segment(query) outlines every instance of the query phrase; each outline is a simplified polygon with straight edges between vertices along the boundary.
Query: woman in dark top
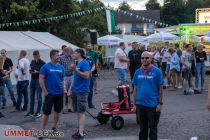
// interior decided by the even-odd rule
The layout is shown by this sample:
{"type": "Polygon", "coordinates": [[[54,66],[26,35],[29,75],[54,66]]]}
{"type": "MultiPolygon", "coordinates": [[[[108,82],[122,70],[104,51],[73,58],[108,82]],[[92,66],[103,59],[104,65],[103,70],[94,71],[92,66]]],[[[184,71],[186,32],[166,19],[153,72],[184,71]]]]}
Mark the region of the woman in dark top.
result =
{"type": "Polygon", "coordinates": [[[194,93],[202,93],[204,86],[204,81],[205,71],[206,73],[205,68],[205,63],[203,63],[207,60],[207,56],[205,51],[203,51],[203,46],[202,44],[198,44],[197,49],[197,51],[195,51],[195,55],[196,73],[195,86],[195,90],[196,92],[194,93]]]}

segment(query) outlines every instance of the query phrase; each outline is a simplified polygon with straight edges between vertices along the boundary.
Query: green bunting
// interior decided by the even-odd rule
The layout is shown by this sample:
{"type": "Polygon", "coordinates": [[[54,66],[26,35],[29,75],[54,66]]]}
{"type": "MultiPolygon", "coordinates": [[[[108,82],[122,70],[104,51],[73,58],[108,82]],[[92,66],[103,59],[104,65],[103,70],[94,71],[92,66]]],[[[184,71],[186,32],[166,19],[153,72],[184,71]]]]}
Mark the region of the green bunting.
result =
{"type": "Polygon", "coordinates": [[[3,28],[8,27],[6,28],[12,27],[16,27],[35,24],[40,24],[42,22],[47,23],[56,22],[60,22],[60,21],[65,19],[66,20],[70,18],[71,17],[80,17],[84,15],[93,13],[94,12],[100,12],[106,9],[105,7],[98,7],[100,8],[96,8],[87,10],[74,13],[70,14],[69,14],[58,16],[49,17],[41,19],[37,19],[22,21],[15,22],[5,23],[1,23],[0,25],[0,29],[3,28]]]}
{"type": "MultiPolygon", "coordinates": [[[[107,9],[106,7],[98,7],[100,8],[96,8],[83,11],[77,12],[71,14],[67,14],[59,16],[48,17],[40,19],[35,19],[23,21],[14,22],[6,23],[1,23],[0,25],[0,29],[3,28],[16,27],[28,25],[45,23],[58,22],[63,21],[61,20],[66,20],[73,17],[79,17],[84,16],[84,15],[103,11],[107,9]]],[[[136,17],[136,18],[147,22],[154,23],[156,25],[165,26],[163,27],[167,27],[170,25],[166,24],[156,21],[152,20],[130,12],[131,11],[125,11],[118,9],[116,11],[124,14],[127,15],[136,17]]]]}

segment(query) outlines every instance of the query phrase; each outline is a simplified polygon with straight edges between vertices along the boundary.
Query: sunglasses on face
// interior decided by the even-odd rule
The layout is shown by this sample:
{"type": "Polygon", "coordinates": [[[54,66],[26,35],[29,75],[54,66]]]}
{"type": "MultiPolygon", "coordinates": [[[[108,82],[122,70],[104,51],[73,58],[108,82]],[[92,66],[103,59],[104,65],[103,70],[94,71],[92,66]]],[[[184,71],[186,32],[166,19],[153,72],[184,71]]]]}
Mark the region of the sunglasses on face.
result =
{"type": "Polygon", "coordinates": [[[141,57],[142,60],[146,59],[147,60],[150,58],[148,57],[141,57]]]}

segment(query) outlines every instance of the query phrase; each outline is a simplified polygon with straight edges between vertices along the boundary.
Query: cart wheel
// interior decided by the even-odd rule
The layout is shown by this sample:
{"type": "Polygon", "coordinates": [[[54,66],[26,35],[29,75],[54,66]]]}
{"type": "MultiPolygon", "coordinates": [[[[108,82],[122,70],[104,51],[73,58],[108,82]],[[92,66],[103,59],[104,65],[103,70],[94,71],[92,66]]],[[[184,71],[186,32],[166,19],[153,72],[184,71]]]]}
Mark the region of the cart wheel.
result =
{"type": "Polygon", "coordinates": [[[105,124],[109,121],[110,115],[104,114],[102,114],[102,111],[100,111],[97,116],[97,119],[100,124],[105,124]]]}
{"type": "Polygon", "coordinates": [[[112,128],[116,130],[120,130],[124,125],[124,119],[120,116],[116,116],[112,118],[111,123],[112,128]]]}

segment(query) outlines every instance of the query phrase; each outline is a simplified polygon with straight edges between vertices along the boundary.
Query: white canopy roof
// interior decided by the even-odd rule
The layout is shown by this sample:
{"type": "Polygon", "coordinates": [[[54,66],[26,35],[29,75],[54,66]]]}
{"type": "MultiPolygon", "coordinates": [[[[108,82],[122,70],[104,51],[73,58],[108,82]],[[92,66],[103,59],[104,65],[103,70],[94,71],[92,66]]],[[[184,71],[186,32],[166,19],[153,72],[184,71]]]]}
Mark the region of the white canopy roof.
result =
{"type": "Polygon", "coordinates": [[[179,37],[173,34],[166,32],[159,32],[161,33],[157,33],[147,36],[148,37],[144,38],[144,41],[149,42],[156,42],[167,41],[178,40],[179,38],[179,37]]]}
{"type": "Polygon", "coordinates": [[[97,39],[98,45],[103,45],[107,46],[112,45],[119,45],[119,44],[122,40],[122,39],[112,35],[108,35],[101,37],[97,39]]]}
{"type": "Polygon", "coordinates": [[[74,49],[78,48],[78,47],[72,44],[53,35],[47,32],[34,32],[28,31],[24,32],[18,31],[0,31],[0,49],[5,49],[8,51],[12,51],[23,50],[36,50],[34,49],[42,50],[57,49],[61,49],[61,46],[64,45],[71,47],[74,49]]]}

